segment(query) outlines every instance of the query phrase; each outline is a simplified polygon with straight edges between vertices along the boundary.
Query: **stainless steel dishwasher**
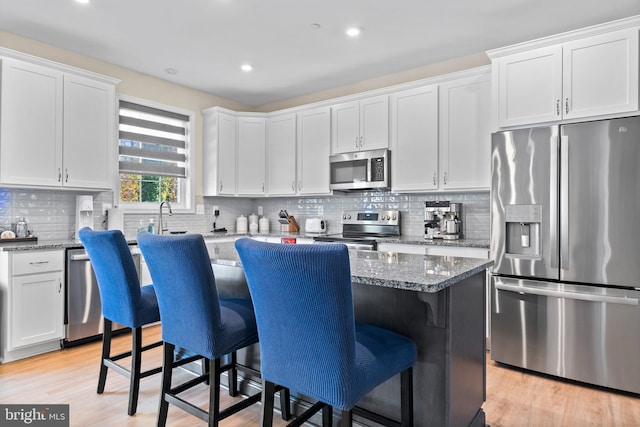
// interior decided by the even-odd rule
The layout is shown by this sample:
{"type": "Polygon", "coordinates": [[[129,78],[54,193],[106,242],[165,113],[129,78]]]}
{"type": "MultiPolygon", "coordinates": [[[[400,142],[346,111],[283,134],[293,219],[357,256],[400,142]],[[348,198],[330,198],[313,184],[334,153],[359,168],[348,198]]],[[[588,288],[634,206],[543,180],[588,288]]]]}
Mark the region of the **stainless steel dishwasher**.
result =
{"type": "MultiPolygon", "coordinates": [[[[68,249],[66,253],[66,292],[65,319],[66,337],[62,346],[67,347],[95,340],[100,338],[104,328],[101,307],[101,303],[97,280],[85,249],[68,249]]],[[[140,254],[135,249],[131,251],[137,271],[140,272],[140,254]]],[[[124,326],[114,323],[114,331],[123,330],[124,326]]]]}

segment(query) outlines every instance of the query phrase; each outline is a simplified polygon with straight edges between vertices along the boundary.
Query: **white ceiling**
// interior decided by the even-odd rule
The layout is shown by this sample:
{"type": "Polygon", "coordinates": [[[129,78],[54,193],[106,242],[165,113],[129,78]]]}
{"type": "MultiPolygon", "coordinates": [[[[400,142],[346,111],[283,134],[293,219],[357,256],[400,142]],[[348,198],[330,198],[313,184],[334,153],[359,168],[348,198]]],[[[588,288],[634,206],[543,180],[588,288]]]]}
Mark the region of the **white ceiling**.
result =
{"type": "Polygon", "coordinates": [[[83,6],[72,0],[0,0],[0,30],[20,35],[252,106],[258,106],[431,64],[553,34],[640,14],[640,0],[330,0],[94,0],[83,6]],[[348,39],[343,31],[350,25],[362,27],[362,35],[357,39],[348,39]],[[240,64],[250,62],[255,68],[250,74],[240,71],[240,64]],[[166,68],[178,70],[177,74],[169,75],[166,68]]]}

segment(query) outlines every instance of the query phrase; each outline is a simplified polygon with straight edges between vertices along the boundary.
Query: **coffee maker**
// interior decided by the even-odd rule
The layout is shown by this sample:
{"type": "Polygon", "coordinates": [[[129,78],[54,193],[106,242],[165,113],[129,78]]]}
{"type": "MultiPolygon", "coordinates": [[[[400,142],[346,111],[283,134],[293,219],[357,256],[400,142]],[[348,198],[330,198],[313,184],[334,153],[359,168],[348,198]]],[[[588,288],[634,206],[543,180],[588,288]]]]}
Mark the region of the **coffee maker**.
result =
{"type": "Polygon", "coordinates": [[[455,240],[462,238],[462,205],[459,203],[452,203],[449,201],[425,201],[424,229],[424,239],[432,239],[455,240]]]}

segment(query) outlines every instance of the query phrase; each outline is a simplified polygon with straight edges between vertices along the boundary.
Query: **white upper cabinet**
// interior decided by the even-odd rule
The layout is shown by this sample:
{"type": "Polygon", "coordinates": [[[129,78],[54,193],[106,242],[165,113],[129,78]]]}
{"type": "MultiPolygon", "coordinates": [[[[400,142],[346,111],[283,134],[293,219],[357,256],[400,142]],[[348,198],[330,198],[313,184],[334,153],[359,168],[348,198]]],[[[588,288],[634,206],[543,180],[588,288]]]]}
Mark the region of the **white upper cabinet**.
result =
{"type": "Polygon", "coordinates": [[[62,185],[62,134],[63,76],[62,72],[37,65],[8,59],[2,59],[2,78],[0,113],[0,181],[5,184],[43,186],[62,185]]]}
{"type": "Polygon", "coordinates": [[[267,148],[266,154],[267,182],[267,194],[271,196],[287,196],[296,194],[296,114],[289,114],[281,116],[271,117],[268,119],[267,148]]]}
{"type": "Polygon", "coordinates": [[[638,99],[639,63],[638,59],[639,45],[639,28],[632,29],[595,36],[565,44],[563,48],[563,84],[564,106],[563,117],[567,119],[638,111],[638,99]]]}
{"type": "Polygon", "coordinates": [[[2,93],[0,103],[0,182],[7,185],[104,189],[111,188],[116,173],[115,160],[112,156],[115,144],[115,82],[107,78],[101,80],[64,72],[59,69],[8,58],[2,58],[2,93]]]}
{"type": "Polygon", "coordinates": [[[414,89],[411,89],[395,93],[390,96],[391,174],[391,186],[393,192],[423,191],[437,189],[438,185],[438,85],[430,85],[414,89]]]}
{"type": "Polygon", "coordinates": [[[355,101],[338,104],[331,107],[331,150],[332,154],[374,149],[389,148],[389,99],[387,95],[382,95],[355,101]]]}
{"type": "Polygon", "coordinates": [[[67,186],[91,188],[108,188],[113,178],[114,169],[111,160],[115,142],[115,90],[113,86],[98,82],[82,77],[66,75],[64,79],[64,121],[63,162],[64,170],[63,185],[67,186]]]}
{"type": "Polygon", "coordinates": [[[238,195],[264,195],[265,191],[265,166],[266,138],[266,118],[244,117],[238,117],[238,165],[237,169],[238,173],[238,195]]]}
{"type": "Polygon", "coordinates": [[[494,93],[496,100],[498,127],[506,127],[616,114],[638,111],[638,41],[639,31],[637,27],[576,38],[564,42],[503,55],[499,50],[488,53],[493,59],[494,81],[494,93]]]}
{"type": "Polygon", "coordinates": [[[236,150],[236,116],[220,111],[216,108],[203,110],[203,196],[235,195],[237,190],[236,171],[236,161],[237,157],[236,150]]]}
{"type": "Polygon", "coordinates": [[[203,196],[237,195],[248,196],[259,196],[265,194],[266,118],[243,115],[236,115],[234,111],[214,107],[202,111],[203,117],[203,196]]]}
{"type": "Polygon", "coordinates": [[[552,46],[512,55],[498,60],[494,65],[498,79],[498,119],[501,127],[558,120],[561,116],[562,76],[562,51],[560,47],[552,46]]]}
{"type": "Polygon", "coordinates": [[[329,186],[330,178],[329,166],[331,123],[330,108],[322,108],[303,111],[297,114],[297,194],[311,195],[331,193],[329,186]]]}
{"type": "Polygon", "coordinates": [[[439,186],[440,190],[481,189],[485,190],[490,188],[491,107],[491,80],[488,72],[480,75],[471,77],[458,79],[440,84],[439,91],[440,98],[439,177],[439,186]]]}

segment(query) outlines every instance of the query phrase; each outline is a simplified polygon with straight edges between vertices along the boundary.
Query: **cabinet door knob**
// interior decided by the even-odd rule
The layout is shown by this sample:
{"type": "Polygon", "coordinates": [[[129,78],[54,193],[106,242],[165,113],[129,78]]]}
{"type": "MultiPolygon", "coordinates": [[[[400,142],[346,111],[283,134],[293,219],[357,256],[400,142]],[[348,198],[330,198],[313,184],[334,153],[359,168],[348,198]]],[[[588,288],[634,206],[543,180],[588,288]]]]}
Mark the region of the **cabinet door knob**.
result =
{"type": "Polygon", "coordinates": [[[356,135],[355,140],[355,147],[358,148],[359,148],[359,143],[358,139],[359,139],[356,135]]]}
{"type": "Polygon", "coordinates": [[[222,191],[223,187],[223,184],[221,180],[220,182],[219,191],[222,191]]]}
{"type": "Polygon", "coordinates": [[[445,170],[443,178],[444,184],[445,185],[447,185],[447,173],[445,170]]]}
{"type": "Polygon", "coordinates": [[[65,182],[68,182],[69,176],[68,169],[65,169],[65,182]]]}
{"type": "Polygon", "coordinates": [[[295,192],[295,180],[293,180],[292,183],[291,188],[293,189],[291,190],[295,192]]]}
{"type": "Polygon", "coordinates": [[[556,115],[559,116],[560,116],[560,101],[558,98],[556,101],[556,115]]]}
{"type": "Polygon", "coordinates": [[[362,148],[364,144],[363,142],[363,138],[364,137],[360,136],[360,148],[362,148]]]}
{"type": "Polygon", "coordinates": [[[437,176],[435,172],[434,171],[433,178],[433,185],[436,186],[437,182],[437,176]]]}
{"type": "Polygon", "coordinates": [[[565,101],[565,113],[568,114],[569,112],[568,98],[566,98],[565,101]]]}
{"type": "Polygon", "coordinates": [[[61,182],[62,173],[61,172],[61,168],[58,168],[58,182],[61,182]]]}

